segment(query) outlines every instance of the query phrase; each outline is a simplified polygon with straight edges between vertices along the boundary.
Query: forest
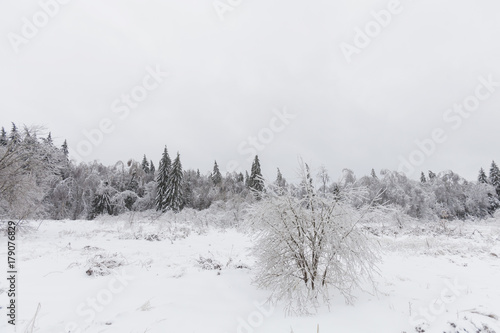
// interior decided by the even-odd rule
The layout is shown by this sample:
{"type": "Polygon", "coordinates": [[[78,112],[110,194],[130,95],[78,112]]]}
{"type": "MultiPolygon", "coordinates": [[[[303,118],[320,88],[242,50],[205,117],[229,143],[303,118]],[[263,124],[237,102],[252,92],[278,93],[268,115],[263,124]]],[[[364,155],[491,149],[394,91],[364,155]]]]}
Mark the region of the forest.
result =
{"type": "MultiPolygon", "coordinates": [[[[288,182],[277,167],[276,179],[262,179],[261,162],[256,155],[249,171],[244,174],[235,172],[222,174],[216,160],[212,170],[206,172],[190,169],[183,169],[179,152],[172,161],[166,145],[162,154],[155,159],[144,156],[140,159],[128,158],[107,167],[97,161],[78,164],[72,161],[66,141],[60,146],[55,146],[50,132],[42,137],[40,133],[48,133],[36,127],[19,126],[12,122],[9,132],[2,126],[0,140],[0,217],[7,219],[93,219],[100,215],[117,215],[128,212],[152,210],[178,212],[183,209],[205,210],[215,203],[222,203],[229,207],[241,207],[259,200],[260,194],[270,186],[277,186],[298,193],[301,185],[288,182]]],[[[308,175],[320,193],[338,194],[349,189],[364,189],[364,194],[352,199],[352,204],[358,208],[368,204],[396,209],[412,218],[429,220],[482,219],[491,216],[500,205],[500,171],[494,160],[486,171],[479,166],[478,179],[467,180],[450,170],[437,173],[430,171],[426,174],[422,173],[419,180],[410,179],[405,174],[389,170],[371,171],[370,175],[358,177],[348,168],[343,169],[341,179],[333,182],[326,167],[308,169],[308,175]]]]}

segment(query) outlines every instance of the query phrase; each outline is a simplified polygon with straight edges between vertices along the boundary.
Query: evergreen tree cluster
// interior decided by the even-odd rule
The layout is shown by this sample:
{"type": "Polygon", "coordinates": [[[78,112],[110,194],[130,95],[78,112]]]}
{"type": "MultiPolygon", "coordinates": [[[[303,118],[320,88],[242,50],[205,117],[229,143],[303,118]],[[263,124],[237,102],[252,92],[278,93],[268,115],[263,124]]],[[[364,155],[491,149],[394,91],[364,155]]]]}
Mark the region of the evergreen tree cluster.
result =
{"type": "Polygon", "coordinates": [[[156,210],[164,212],[168,210],[172,210],[175,212],[179,212],[185,205],[183,192],[183,172],[179,154],[178,152],[173,164],[171,161],[166,147],[165,147],[161,161],[160,161],[158,173],[156,181],[157,185],[156,202],[155,200],[156,210]]]}

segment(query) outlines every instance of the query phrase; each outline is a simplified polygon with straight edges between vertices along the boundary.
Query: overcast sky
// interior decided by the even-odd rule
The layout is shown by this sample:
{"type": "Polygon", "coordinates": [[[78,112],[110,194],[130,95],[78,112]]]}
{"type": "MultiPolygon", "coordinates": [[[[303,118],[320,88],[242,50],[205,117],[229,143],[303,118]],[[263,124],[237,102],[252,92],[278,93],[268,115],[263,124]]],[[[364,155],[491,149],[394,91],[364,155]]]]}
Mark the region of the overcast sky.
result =
{"type": "Polygon", "coordinates": [[[3,0],[0,5],[0,125],[10,128],[10,123],[44,126],[51,131],[57,145],[67,139],[74,158],[86,161],[98,160],[108,165],[131,158],[138,160],[145,154],[157,164],[165,144],[172,157],[179,150],[184,167],[208,172],[216,159],[224,171],[230,162],[249,170],[252,144],[256,146],[265,176],[273,179],[279,166],[286,178],[294,179],[298,155],[316,168],[323,164],[336,179],[344,168],[353,169],[357,176],[368,174],[372,168],[398,170],[403,157],[415,171],[409,175],[416,180],[421,170],[437,172],[450,169],[469,179],[475,179],[480,167],[488,168],[493,159],[500,163],[500,85],[494,86],[500,79],[500,2],[493,0],[400,1],[344,0],[241,0],[135,0],[73,0],[45,6],[51,17],[43,12],[41,5],[52,1],[3,0]],[[448,109],[466,102],[470,111],[455,112],[448,109]],[[101,125],[106,129],[101,140],[94,130],[101,125]],[[84,131],[94,133],[95,145],[85,137],[84,131]],[[135,93],[128,105],[122,98],[135,93]],[[158,68],[162,73],[151,76],[158,68]],[[419,149],[416,140],[424,143],[419,149]]]}

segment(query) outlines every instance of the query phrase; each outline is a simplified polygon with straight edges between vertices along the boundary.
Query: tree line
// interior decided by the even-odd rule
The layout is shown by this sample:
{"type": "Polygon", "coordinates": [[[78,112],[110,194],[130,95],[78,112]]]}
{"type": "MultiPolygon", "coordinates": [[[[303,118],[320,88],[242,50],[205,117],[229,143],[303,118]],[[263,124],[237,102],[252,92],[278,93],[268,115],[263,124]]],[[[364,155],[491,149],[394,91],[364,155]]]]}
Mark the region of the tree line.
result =
{"type": "MultiPolygon", "coordinates": [[[[93,219],[102,214],[116,215],[127,212],[154,209],[160,212],[171,211],[178,212],[185,208],[204,210],[217,201],[233,201],[236,205],[258,201],[268,185],[297,192],[301,185],[287,182],[279,169],[273,182],[266,184],[262,177],[260,161],[256,155],[249,172],[241,173],[233,172],[222,175],[216,160],[211,172],[203,174],[198,170],[183,170],[181,156],[178,152],[172,162],[166,145],[156,168],[153,160],[143,156],[141,163],[131,158],[126,162],[120,161],[108,167],[96,161],[78,164],[70,160],[67,142],[58,147],[54,144],[50,131],[46,137],[37,136],[43,132],[38,128],[18,127],[12,123],[9,133],[2,127],[0,133],[0,216],[4,218],[93,219]]],[[[340,181],[332,182],[325,167],[320,167],[313,180],[319,192],[337,194],[346,189],[364,188],[367,194],[352,201],[355,206],[360,207],[369,203],[396,207],[412,217],[426,219],[449,219],[484,218],[492,214],[499,208],[500,184],[500,171],[493,161],[488,174],[481,167],[477,181],[468,181],[451,171],[436,174],[430,171],[427,176],[422,173],[419,181],[409,179],[404,174],[383,169],[377,174],[373,168],[371,174],[358,179],[350,169],[344,169],[340,181]]]]}

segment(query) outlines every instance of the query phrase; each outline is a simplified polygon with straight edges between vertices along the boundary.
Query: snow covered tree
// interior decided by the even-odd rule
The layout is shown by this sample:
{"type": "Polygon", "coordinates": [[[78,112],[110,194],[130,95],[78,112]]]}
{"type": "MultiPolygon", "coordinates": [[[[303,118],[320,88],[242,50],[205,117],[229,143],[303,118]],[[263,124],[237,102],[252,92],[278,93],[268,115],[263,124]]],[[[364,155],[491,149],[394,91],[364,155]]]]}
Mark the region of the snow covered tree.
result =
{"type": "Polygon", "coordinates": [[[49,132],[47,138],[45,140],[46,143],[50,145],[54,144],[53,143],[52,137],[51,136],[51,132],[49,132]]]}
{"type": "Polygon", "coordinates": [[[45,213],[44,199],[51,189],[61,180],[60,175],[62,155],[60,150],[37,140],[36,130],[25,127],[23,133],[19,133],[16,125],[12,123],[12,129],[6,146],[0,145],[0,217],[19,219],[38,216],[42,217],[45,213]]]}
{"type": "Polygon", "coordinates": [[[240,172],[239,174],[238,172],[237,178],[237,182],[244,183],[244,175],[240,172]]]}
{"type": "Polygon", "coordinates": [[[112,196],[118,191],[109,186],[108,182],[104,182],[104,184],[100,185],[97,189],[94,195],[92,202],[91,210],[89,216],[90,221],[101,214],[108,213],[106,214],[113,215],[113,206],[111,200],[112,196]]]}
{"type": "Polygon", "coordinates": [[[345,169],[342,170],[342,175],[341,184],[345,187],[354,185],[356,181],[356,177],[353,171],[350,169],[345,168],[345,169]]]}
{"type": "Polygon", "coordinates": [[[465,203],[465,207],[467,215],[482,218],[486,217],[494,212],[494,208],[498,206],[498,200],[496,199],[495,190],[492,186],[486,183],[478,182],[469,182],[464,185],[465,203]]]}
{"type": "Polygon", "coordinates": [[[17,144],[21,141],[21,137],[16,125],[14,124],[16,123],[12,123],[12,128],[9,137],[9,142],[15,145],[16,144],[17,144]]]}
{"type": "Polygon", "coordinates": [[[429,180],[435,179],[436,178],[436,174],[430,170],[428,172],[428,176],[429,180]]]}
{"type": "Polygon", "coordinates": [[[258,199],[260,197],[260,193],[263,191],[264,187],[264,181],[262,177],[260,162],[258,156],[256,155],[253,162],[251,169],[251,172],[249,180],[249,188],[256,192],[255,193],[258,199]]]}
{"type": "MultiPolygon", "coordinates": [[[[327,190],[327,185],[328,185],[330,181],[330,177],[326,168],[327,167],[321,166],[318,172],[317,177],[319,181],[320,181],[322,185],[320,189],[325,195],[327,190]]],[[[372,168],[372,172],[374,175],[374,171],[372,168]]],[[[375,177],[373,178],[376,178],[376,174],[375,177]]]]}
{"type": "Polygon", "coordinates": [[[217,162],[215,161],[212,174],[211,175],[211,179],[214,185],[221,185],[222,181],[222,176],[219,169],[217,162]]]}
{"type": "Polygon", "coordinates": [[[208,208],[211,204],[214,198],[214,189],[212,180],[207,176],[200,174],[198,169],[196,172],[192,170],[188,170],[184,172],[183,183],[183,187],[184,207],[195,208],[193,209],[202,210],[208,208]]]}
{"type": "Polygon", "coordinates": [[[146,157],[146,155],[144,155],[143,158],[141,165],[141,166],[143,170],[146,174],[149,174],[151,170],[150,171],[150,166],[148,161],[146,157]]]}
{"type": "Polygon", "coordinates": [[[490,183],[496,190],[497,195],[500,199],[500,170],[494,161],[493,160],[490,168],[489,179],[490,183]]]}
{"type": "Polygon", "coordinates": [[[375,171],[372,167],[371,172],[371,177],[373,178],[377,178],[377,176],[375,171]]]}
{"type": "Polygon", "coordinates": [[[69,156],[69,154],[68,145],[66,140],[65,139],[61,147],[62,151],[62,152],[66,158],[67,160],[69,156]]]}
{"type": "Polygon", "coordinates": [[[245,170],[245,186],[248,188],[250,188],[250,177],[247,170],[246,172],[245,170]]]}
{"type": "Polygon", "coordinates": [[[128,172],[128,181],[126,185],[126,189],[136,192],[148,181],[153,179],[148,179],[148,175],[143,169],[142,165],[137,161],[131,159],[127,162],[128,172]]]}
{"type": "Polygon", "coordinates": [[[270,185],[262,199],[254,204],[250,212],[252,222],[258,232],[258,240],[254,250],[257,258],[256,275],[255,281],[259,287],[271,290],[270,300],[274,302],[284,300],[289,312],[307,313],[312,308],[319,306],[321,302],[330,303],[330,291],[337,290],[350,304],[354,299],[353,292],[365,279],[371,282],[379,258],[376,245],[357,225],[365,218],[367,209],[357,210],[348,203],[349,189],[343,190],[343,194],[340,198],[328,193],[320,195],[312,186],[305,167],[301,165],[301,175],[300,192],[305,194],[299,197],[290,189],[277,193],[270,185]]]}
{"type": "Polygon", "coordinates": [[[150,160],[150,174],[154,176],[154,175],[156,171],[154,164],[152,160],[150,160]]]}
{"type": "Polygon", "coordinates": [[[183,172],[179,153],[177,153],[177,156],[174,161],[170,170],[167,180],[166,189],[165,194],[163,200],[163,205],[164,209],[170,209],[175,212],[179,212],[183,207],[184,203],[183,188],[183,172]]]}
{"type": "Polygon", "coordinates": [[[155,181],[151,181],[145,184],[142,192],[142,196],[138,198],[137,199],[133,204],[133,210],[140,211],[142,211],[155,208],[156,187],[156,183],[155,181]]]}
{"type": "Polygon", "coordinates": [[[424,173],[422,172],[421,171],[420,182],[422,183],[426,183],[427,181],[427,180],[424,173]]]}
{"type": "Polygon", "coordinates": [[[488,183],[488,179],[486,175],[486,173],[485,173],[483,168],[481,168],[479,172],[478,178],[478,182],[481,183],[486,184],[488,183]]]}
{"type": "Polygon", "coordinates": [[[115,215],[124,213],[132,210],[132,208],[139,197],[134,191],[126,190],[122,192],[116,192],[114,196],[110,199],[113,207],[113,212],[115,215]]]}
{"type": "Polygon", "coordinates": [[[8,144],[8,140],[6,132],[4,128],[5,127],[2,127],[0,133],[0,146],[6,146],[8,144]]]}
{"type": "Polygon", "coordinates": [[[166,202],[166,197],[167,185],[169,176],[171,169],[171,160],[168,153],[166,145],[162,157],[160,161],[157,178],[156,177],[157,188],[157,192],[155,202],[157,212],[158,211],[164,211],[167,209],[166,202]]]}
{"type": "Polygon", "coordinates": [[[71,212],[72,202],[74,200],[73,195],[71,191],[71,183],[72,179],[64,179],[55,185],[53,189],[46,198],[46,205],[49,204],[50,214],[50,218],[57,219],[65,219],[69,217],[71,212]]]}
{"type": "Polygon", "coordinates": [[[277,168],[277,176],[275,181],[275,185],[279,188],[283,188],[286,187],[286,181],[282,175],[282,174],[279,168],[277,168]]]}

